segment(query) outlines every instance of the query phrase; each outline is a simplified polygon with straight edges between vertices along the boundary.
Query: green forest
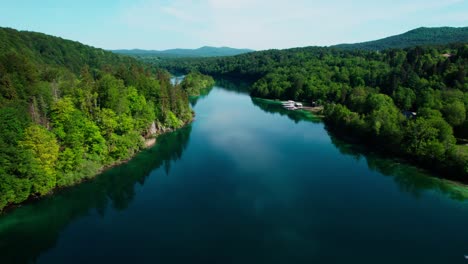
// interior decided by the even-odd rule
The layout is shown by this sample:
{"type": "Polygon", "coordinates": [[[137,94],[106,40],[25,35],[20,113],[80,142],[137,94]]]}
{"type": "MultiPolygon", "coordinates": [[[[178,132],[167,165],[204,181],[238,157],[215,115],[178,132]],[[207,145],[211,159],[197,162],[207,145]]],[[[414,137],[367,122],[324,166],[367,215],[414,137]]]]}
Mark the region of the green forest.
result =
{"type": "Polygon", "coordinates": [[[393,48],[405,48],[417,46],[442,45],[453,43],[468,43],[468,27],[462,27],[458,28],[454,27],[445,27],[431,28],[421,27],[399,35],[392,36],[377,40],[351,44],[341,44],[333,46],[338,48],[352,50],[360,49],[361,50],[383,50],[393,48]]]}
{"type": "Polygon", "coordinates": [[[430,169],[438,172],[444,177],[461,181],[468,181],[468,128],[467,112],[468,104],[468,83],[466,79],[468,66],[468,44],[453,44],[453,45],[416,47],[401,49],[390,49],[382,51],[346,50],[338,48],[313,47],[262,51],[231,57],[219,58],[163,60],[154,63],[159,67],[178,72],[198,71],[214,76],[239,78],[252,81],[251,96],[274,99],[289,99],[324,105],[325,121],[329,129],[350,139],[360,141],[384,153],[399,156],[430,169]]]}
{"type": "Polygon", "coordinates": [[[324,106],[324,119],[329,130],[348,139],[363,143],[386,154],[401,157],[440,173],[443,177],[468,182],[468,84],[466,80],[468,64],[468,44],[458,44],[390,49],[382,51],[351,50],[338,48],[311,47],[253,52],[231,57],[150,60],[150,64],[71,41],[39,33],[0,28],[0,209],[48,194],[57,188],[69,186],[94,176],[104,168],[128,159],[144,147],[145,139],[154,136],[154,130],[164,131],[176,129],[191,121],[193,116],[188,97],[202,95],[214,85],[214,77],[240,78],[250,82],[251,96],[272,99],[290,99],[324,106]],[[169,72],[181,72],[187,74],[180,84],[172,85],[169,72]]]}
{"type": "Polygon", "coordinates": [[[199,96],[205,92],[203,91],[205,91],[211,87],[214,86],[215,82],[213,78],[210,76],[204,75],[198,72],[189,72],[185,77],[180,84],[181,88],[190,96],[199,96]]]}
{"type": "Polygon", "coordinates": [[[7,206],[20,203],[30,198],[35,198],[48,194],[56,188],[69,186],[94,176],[104,168],[128,159],[144,147],[144,139],[152,136],[151,126],[165,130],[179,128],[191,120],[193,115],[186,92],[179,86],[173,86],[170,81],[171,75],[166,71],[152,70],[134,59],[66,40],[38,33],[18,31],[6,28],[0,28],[0,211],[7,206]]]}

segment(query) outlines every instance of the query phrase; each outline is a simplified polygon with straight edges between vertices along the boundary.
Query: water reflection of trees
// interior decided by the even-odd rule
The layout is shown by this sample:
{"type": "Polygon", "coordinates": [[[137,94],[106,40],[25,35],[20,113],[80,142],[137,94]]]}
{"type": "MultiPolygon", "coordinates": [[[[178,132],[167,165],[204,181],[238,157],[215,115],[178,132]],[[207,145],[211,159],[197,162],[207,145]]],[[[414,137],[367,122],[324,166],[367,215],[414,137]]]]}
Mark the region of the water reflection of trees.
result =
{"type": "MultiPolygon", "coordinates": [[[[220,87],[221,87],[226,90],[236,92],[236,93],[247,94],[249,93],[250,83],[241,80],[235,79],[230,79],[219,78],[215,79],[215,86],[220,87]]],[[[199,100],[209,95],[209,94],[214,87],[214,86],[202,90],[200,96],[192,97],[190,97],[190,102],[193,108],[196,105],[199,100]]]]}
{"type": "Polygon", "coordinates": [[[236,79],[230,78],[231,79],[223,78],[217,78],[216,81],[215,86],[223,87],[224,89],[242,94],[249,94],[251,85],[251,83],[240,79],[236,79]]]}
{"type": "Polygon", "coordinates": [[[256,106],[268,113],[272,113],[273,114],[277,113],[282,116],[286,116],[290,119],[297,123],[305,120],[318,123],[321,122],[319,118],[315,117],[312,113],[304,110],[297,110],[293,111],[285,109],[280,102],[258,98],[251,97],[252,103],[256,106]]]}
{"type": "Polygon", "coordinates": [[[368,168],[390,177],[397,183],[400,190],[411,194],[415,197],[420,197],[424,191],[428,191],[430,190],[442,193],[453,199],[462,201],[468,199],[468,187],[445,180],[440,179],[433,175],[431,175],[427,172],[410,165],[405,164],[398,160],[388,158],[380,156],[377,154],[369,152],[366,148],[358,145],[346,143],[331,135],[331,140],[334,146],[339,150],[341,154],[353,156],[357,160],[362,159],[366,160],[368,168]]]}
{"type": "Polygon", "coordinates": [[[190,96],[189,99],[191,106],[194,107],[200,99],[204,98],[209,95],[209,94],[214,87],[215,86],[210,86],[212,87],[205,88],[200,90],[200,95],[198,96],[190,96]]]}
{"type": "Polygon", "coordinates": [[[60,192],[35,203],[23,206],[5,215],[0,218],[0,263],[33,263],[41,253],[55,246],[60,233],[69,223],[89,214],[95,209],[98,214],[105,215],[110,205],[117,210],[124,210],[130,205],[135,196],[135,186],[138,182],[142,186],[152,171],[163,166],[169,174],[171,163],[180,159],[188,143],[191,131],[191,125],[174,132],[160,137],[156,146],[139,154],[130,162],[114,168],[100,175],[93,180],[60,192]]]}

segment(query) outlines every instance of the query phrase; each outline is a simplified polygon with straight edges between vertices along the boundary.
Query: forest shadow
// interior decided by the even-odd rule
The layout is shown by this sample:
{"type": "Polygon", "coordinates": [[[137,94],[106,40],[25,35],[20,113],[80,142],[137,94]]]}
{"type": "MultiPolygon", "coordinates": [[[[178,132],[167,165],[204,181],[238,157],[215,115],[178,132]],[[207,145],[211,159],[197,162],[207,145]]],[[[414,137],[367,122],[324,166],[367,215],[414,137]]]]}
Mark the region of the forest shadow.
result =
{"type": "Polygon", "coordinates": [[[338,149],[341,154],[351,156],[357,160],[365,159],[369,169],[388,177],[392,177],[394,181],[402,192],[410,193],[414,197],[418,198],[422,196],[425,191],[434,191],[439,192],[454,200],[460,201],[464,201],[468,200],[468,187],[458,183],[439,178],[427,171],[408,164],[401,160],[393,158],[386,157],[371,151],[367,148],[358,144],[348,143],[340,139],[328,132],[330,136],[332,144],[338,149]]]}
{"type": "Polygon", "coordinates": [[[189,125],[174,132],[162,135],[157,140],[157,144],[153,147],[140,153],[129,162],[113,168],[103,173],[92,180],[70,188],[62,190],[52,196],[46,197],[41,200],[20,207],[7,214],[0,217],[0,251],[4,253],[0,257],[0,263],[34,263],[41,254],[55,246],[60,233],[72,222],[91,213],[95,210],[101,216],[105,215],[110,206],[118,211],[126,210],[135,198],[135,188],[137,184],[143,185],[151,172],[163,166],[168,175],[170,171],[171,163],[180,159],[188,144],[192,127],[189,125]]]}

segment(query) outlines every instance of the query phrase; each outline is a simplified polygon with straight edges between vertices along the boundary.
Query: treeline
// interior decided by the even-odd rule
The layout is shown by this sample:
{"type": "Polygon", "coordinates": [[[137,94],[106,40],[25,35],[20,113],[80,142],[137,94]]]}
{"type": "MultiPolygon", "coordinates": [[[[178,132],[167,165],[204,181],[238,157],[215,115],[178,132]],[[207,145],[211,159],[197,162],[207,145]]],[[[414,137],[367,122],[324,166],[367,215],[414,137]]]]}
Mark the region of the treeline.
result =
{"type": "Polygon", "coordinates": [[[0,210],[10,204],[17,204],[29,198],[45,195],[57,187],[68,186],[93,176],[102,168],[128,158],[144,147],[144,136],[150,136],[152,124],[157,128],[178,128],[191,119],[192,114],[186,93],[179,87],[171,86],[170,74],[164,71],[158,71],[154,74],[147,70],[137,61],[77,43],[36,33],[20,32],[9,29],[0,29],[0,210]]]}
{"type": "Polygon", "coordinates": [[[332,47],[343,49],[354,50],[358,49],[363,50],[374,50],[374,51],[399,48],[400,49],[417,46],[440,45],[446,45],[452,43],[468,43],[468,27],[462,27],[458,28],[454,27],[441,27],[431,28],[421,27],[402,34],[388,37],[382,39],[352,44],[340,44],[332,47]]]}
{"type": "Polygon", "coordinates": [[[468,138],[467,108],[468,104],[468,83],[466,79],[468,67],[468,45],[464,44],[443,46],[385,50],[381,52],[365,51],[349,51],[333,48],[312,47],[258,52],[227,58],[210,59],[170,60],[162,61],[157,64],[173,71],[197,70],[205,74],[246,78],[254,81],[251,91],[252,96],[277,99],[290,99],[317,103],[325,105],[326,122],[332,130],[343,132],[387,152],[406,157],[432,168],[443,170],[445,177],[468,181],[468,148],[456,142],[465,143],[468,138]]]}
{"type": "MultiPolygon", "coordinates": [[[[135,64],[135,59],[124,56],[120,56],[111,52],[85,45],[75,41],[71,41],[37,32],[20,31],[13,29],[0,27],[0,54],[5,54],[12,51],[25,56],[31,63],[38,64],[52,71],[58,69],[53,69],[57,66],[66,68],[78,75],[84,64],[88,65],[93,69],[99,69],[113,65],[135,64]]],[[[43,73],[46,74],[48,70],[43,73]]]]}
{"type": "Polygon", "coordinates": [[[211,76],[200,74],[202,73],[196,72],[191,72],[185,76],[180,85],[183,90],[186,91],[189,96],[200,96],[207,89],[213,86],[214,86],[215,82],[213,78],[211,76]]]}
{"type": "MultiPolygon", "coordinates": [[[[34,263],[44,251],[49,250],[57,244],[60,233],[68,227],[70,223],[89,215],[90,213],[97,212],[102,215],[106,214],[111,208],[115,211],[123,211],[130,206],[135,198],[137,186],[142,186],[147,182],[150,172],[158,168],[164,169],[168,175],[172,164],[181,158],[188,143],[192,126],[188,125],[172,133],[158,137],[158,145],[138,155],[128,163],[121,165],[118,170],[110,170],[101,174],[89,184],[82,184],[59,194],[60,197],[54,198],[42,203],[38,203],[33,206],[24,206],[0,218],[0,244],[2,248],[2,254],[0,254],[0,263],[34,263]]],[[[162,192],[170,193],[169,189],[161,189],[162,192]]]]}

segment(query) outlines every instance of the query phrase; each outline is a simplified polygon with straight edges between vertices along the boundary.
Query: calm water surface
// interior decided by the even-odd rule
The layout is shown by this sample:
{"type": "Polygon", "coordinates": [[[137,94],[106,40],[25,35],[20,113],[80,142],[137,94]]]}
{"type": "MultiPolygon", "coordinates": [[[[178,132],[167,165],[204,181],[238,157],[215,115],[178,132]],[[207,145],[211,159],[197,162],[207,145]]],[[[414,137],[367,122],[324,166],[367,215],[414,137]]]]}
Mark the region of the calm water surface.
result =
{"type": "Polygon", "coordinates": [[[424,172],[388,159],[383,159],[337,140],[329,135],[321,122],[303,112],[285,113],[278,104],[252,98],[234,86],[225,83],[216,87],[207,95],[194,101],[196,120],[193,124],[176,132],[159,137],[157,146],[142,153],[130,162],[100,175],[94,180],[66,190],[35,203],[26,205],[0,217],[0,263],[284,263],[468,263],[464,256],[468,254],[468,192],[466,188],[430,177],[424,172]]]}

